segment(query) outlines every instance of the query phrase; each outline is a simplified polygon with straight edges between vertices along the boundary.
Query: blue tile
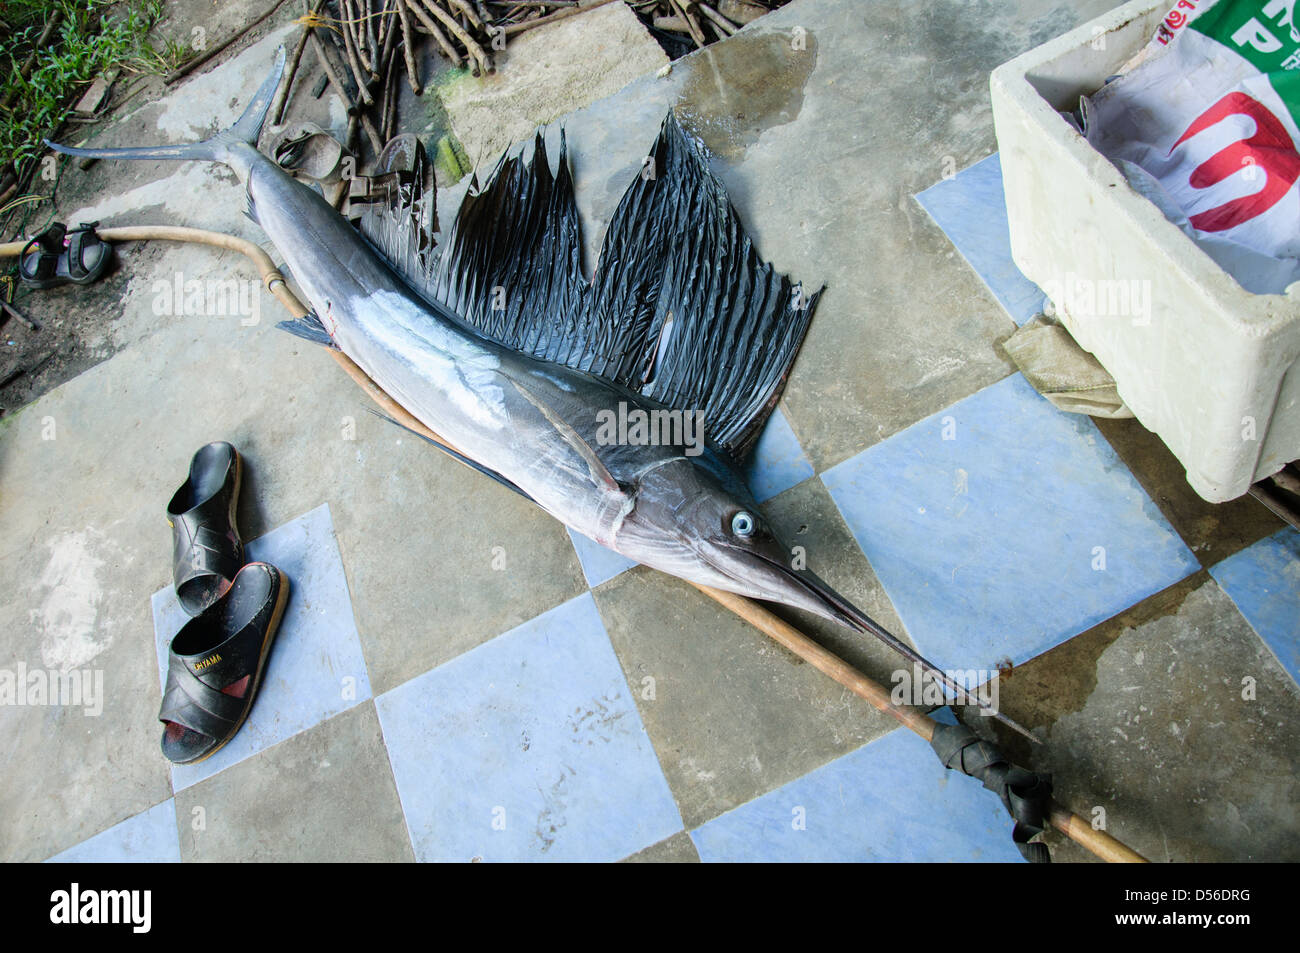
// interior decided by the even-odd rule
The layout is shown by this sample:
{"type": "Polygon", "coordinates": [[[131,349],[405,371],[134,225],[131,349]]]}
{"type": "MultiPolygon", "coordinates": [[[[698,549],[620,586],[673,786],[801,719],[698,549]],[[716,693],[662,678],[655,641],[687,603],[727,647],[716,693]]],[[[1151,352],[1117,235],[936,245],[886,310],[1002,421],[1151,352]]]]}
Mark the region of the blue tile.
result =
{"type": "Polygon", "coordinates": [[[1045,294],[1021,273],[1012,259],[1000,157],[996,153],[916,195],[917,199],[970,264],[1017,324],[1023,324],[1041,311],[1045,294]]]}
{"type": "Polygon", "coordinates": [[[636,562],[592,540],[584,535],[566,527],[576,552],[589,587],[595,587],[636,565],[636,562]]]}
{"type": "Polygon", "coordinates": [[[1288,527],[1215,565],[1209,571],[1292,677],[1300,683],[1300,532],[1288,527]]]}
{"type": "Polygon", "coordinates": [[[681,831],[681,819],[590,593],[586,593],[375,699],[416,858],[423,861],[617,860],[681,831]]]}
{"type": "Polygon", "coordinates": [[[1088,418],[1056,411],[1017,374],[998,382],[829,470],[822,478],[920,651],[944,668],[990,670],[1005,656],[1018,665],[1198,570],[1196,560],[1088,418]]]}
{"type": "Polygon", "coordinates": [[[805,456],[794,432],[779,406],[770,417],[755,447],[748,464],[746,474],[748,485],[757,502],[764,502],[814,475],[814,469],[805,456]]]}
{"type": "Polygon", "coordinates": [[[138,862],[161,863],[179,863],[181,859],[174,802],[171,798],[90,838],[78,845],[49,858],[50,863],[125,863],[138,862]]]}
{"type": "MultiPolygon", "coordinates": [[[[328,506],[324,504],[246,545],[248,561],[266,561],[290,577],[290,595],[259,693],[249,717],[234,739],[215,755],[193,766],[172,766],[173,787],[177,792],[371,697],[371,689],[356,627],[348,588],[328,506]]],[[[168,644],[188,618],[177,602],[171,586],[152,596],[160,685],[165,685],[168,644]]]]}
{"type": "Polygon", "coordinates": [[[901,728],[790,783],[710,821],[690,834],[704,862],[839,862],[872,861],[930,862],[949,861],[1018,862],[1022,859],[1012,840],[1013,823],[996,796],[975,780],[945,769],[924,740],[901,728]]]}
{"type": "MultiPolygon", "coordinates": [[[[951,726],[957,726],[959,723],[951,707],[943,706],[930,712],[930,717],[941,724],[951,726]]],[[[974,688],[978,686],[966,686],[964,687],[974,688]]]]}

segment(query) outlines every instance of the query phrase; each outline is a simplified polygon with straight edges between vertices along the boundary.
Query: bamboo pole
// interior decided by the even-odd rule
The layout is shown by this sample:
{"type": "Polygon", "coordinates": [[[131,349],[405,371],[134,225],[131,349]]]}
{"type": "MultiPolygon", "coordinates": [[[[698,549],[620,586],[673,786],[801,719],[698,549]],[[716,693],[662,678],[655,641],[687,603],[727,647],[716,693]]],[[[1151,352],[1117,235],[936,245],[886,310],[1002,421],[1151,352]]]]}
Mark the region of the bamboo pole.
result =
{"type": "Polygon", "coordinates": [[[718,11],[708,4],[701,2],[698,7],[702,13],[727,36],[734,35],[737,31],[737,27],[721,15],[718,11]]]}
{"type": "MultiPolygon", "coordinates": [[[[695,587],[834,680],[865,700],[878,710],[889,715],[927,742],[931,741],[937,722],[928,715],[915,709],[896,706],[885,688],[760,605],[742,596],[693,583],[695,587]]],[[[1095,830],[1088,822],[1053,800],[1048,811],[1051,826],[1100,858],[1109,862],[1147,863],[1147,859],[1104,831],[1095,830]]]]}
{"type": "Polygon", "coordinates": [[[484,24],[467,0],[448,0],[451,6],[455,7],[464,14],[471,27],[480,30],[484,30],[484,24]]]}
{"type": "Polygon", "coordinates": [[[670,4],[677,14],[686,24],[690,35],[698,48],[702,49],[706,44],[706,40],[699,24],[691,11],[679,0],[670,0],[670,4]]]}
{"type": "Polygon", "coordinates": [[[302,55],[307,45],[310,27],[304,25],[301,29],[281,82],[278,87],[268,113],[272,126],[279,126],[283,121],[283,115],[288,102],[288,95],[293,84],[302,55]]]}
{"type": "Polygon", "coordinates": [[[357,118],[376,155],[382,150],[383,144],[373,124],[360,105],[352,100],[343,81],[342,75],[329,57],[328,42],[321,40],[314,29],[310,32],[309,41],[331,84],[344,103],[349,115],[357,118]]]}
{"type": "Polygon", "coordinates": [[[372,64],[361,50],[359,43],[359,24],[355,15],[355,7],[346,0],[338,0],[341,16],[340,23],[346,56],[359,85],[374,81],[372,64]]]}
{"type": "Polygon", "coordinates": [[[412,92],[418,97],[422,94],[422,86],[414,53],[413,33],[408,15],[409,5],[399,0],[398,7],[398,13],[403,39],[403,52],[408,80],[412,92]]]}

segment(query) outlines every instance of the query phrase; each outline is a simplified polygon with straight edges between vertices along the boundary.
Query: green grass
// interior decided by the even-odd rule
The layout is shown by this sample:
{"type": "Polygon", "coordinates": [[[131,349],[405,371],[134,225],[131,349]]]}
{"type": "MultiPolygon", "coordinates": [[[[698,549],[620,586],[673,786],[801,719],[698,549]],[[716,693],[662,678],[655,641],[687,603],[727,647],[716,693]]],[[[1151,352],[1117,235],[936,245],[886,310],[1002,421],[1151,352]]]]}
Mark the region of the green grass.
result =
{"type": "Polygon", "coordinates": [[[128,60],[127,67],[140,72],[159,74],[165,74],[175,69],[195,52],[185,43],[165,38],[161,47],[157,48],[147,40],[142,43],[139,52],[128,60]]]}
{"type": "Polygon", "coordinates": [[[170,68],[174,57],[183,56],[184,50],[171,43],[156,51],[144,37],[162,15],[162,0],[7,0],[0,9],[0,70],[4,70],[0,99],[13,95],[12,105],[0,116],[0,166],[10,163],[20,172],[44,149],[41,141],[63,122],[82,89],[100,73],[115,67],[136,71],[158,72],[170,68]],[[62,11],[62,21],[45,49],[39,50],[31,74],[24,78],[19,73],[54,8],[62,11]]]}

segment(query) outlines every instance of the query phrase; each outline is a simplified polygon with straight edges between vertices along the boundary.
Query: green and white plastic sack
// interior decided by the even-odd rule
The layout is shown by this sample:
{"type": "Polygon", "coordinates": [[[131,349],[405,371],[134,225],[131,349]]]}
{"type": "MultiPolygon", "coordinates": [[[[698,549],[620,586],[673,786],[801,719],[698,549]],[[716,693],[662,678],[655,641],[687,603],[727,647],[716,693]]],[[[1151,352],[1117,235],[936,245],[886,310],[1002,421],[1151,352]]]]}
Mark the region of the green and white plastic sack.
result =
{"type": "Polygon", "coordinates": [[[1081,104],[1085,134],[1091,144],[1123,170],[1134,187],[1150,198],[1249,292],[1280,293],[1300,278],[1300,26],[1296,0],[1178,0],[1150,45],[1122,73],[1081,104]]]}

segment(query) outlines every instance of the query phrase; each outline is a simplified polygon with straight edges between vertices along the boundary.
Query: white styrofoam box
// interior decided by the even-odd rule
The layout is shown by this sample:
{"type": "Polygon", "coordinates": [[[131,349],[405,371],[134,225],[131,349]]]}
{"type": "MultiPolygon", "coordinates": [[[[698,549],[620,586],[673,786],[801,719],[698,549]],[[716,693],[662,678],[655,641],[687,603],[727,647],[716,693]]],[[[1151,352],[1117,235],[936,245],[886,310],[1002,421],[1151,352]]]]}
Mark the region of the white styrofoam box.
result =
{"type": "Polygon", "coordinates": [[[1134,191],[1113,164],[1091,147],[1058,111],[1076,108],[1080,95],[1093,93],[1150,40],[1172,0],[1134,0],[997,68],[991,76],[992,105],[1004,177],[1013,258],[1020,269],[1051,297],[1059,317],[1080,345],[1093,353],[1116,379],[1120,395],[1145,427],[1157,433],[1185,467],[1189,483],[1206,501],[1221,502],[1235,498],[1300,454],[1300,281],[1281,295],[1255,295],[1244,290],[1154,205],[1134,191]]]}

